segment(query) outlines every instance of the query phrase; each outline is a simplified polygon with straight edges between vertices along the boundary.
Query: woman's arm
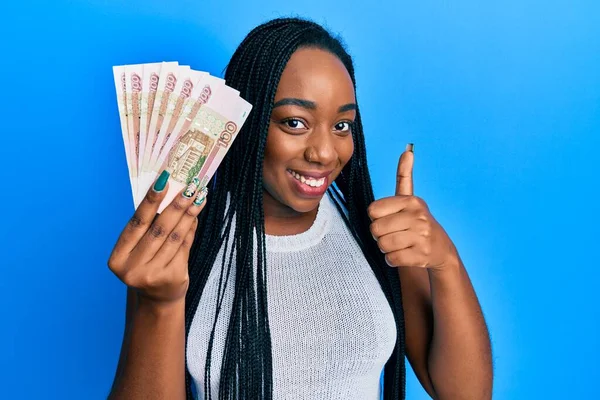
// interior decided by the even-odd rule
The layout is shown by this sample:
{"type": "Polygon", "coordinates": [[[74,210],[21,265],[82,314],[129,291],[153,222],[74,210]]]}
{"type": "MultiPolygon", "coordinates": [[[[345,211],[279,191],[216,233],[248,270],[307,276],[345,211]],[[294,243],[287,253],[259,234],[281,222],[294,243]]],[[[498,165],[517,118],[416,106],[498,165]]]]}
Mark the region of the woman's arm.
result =
{"type": "Polygon", "coordinates": [[[205,205],[206,190],[202,190],[194,201],[193,196],[197,188],[194,181],[157,216],[157,211],[167,192],[168,171],[163,171],[138,207],[117,241],[108,262],[109,269],[128,287],[125,330],[119,363],[109,399],[185,399],[185,297],[189,286],[188,259],[198,224],[198,216],[205,205]]]}
{"type": "Polygon", "coordinates": [[[167,305],[163,304],[159,305],[138,300],[134,291],[128,287],[127,300],[127,318],[125,331],[118,368],[110,395],[108,400],[127,399],[185,399],[185,330],[184,319],[185,311],[184,302],[180,301],[167,305]]]}
{"type": "Polygon", "coordinates": [[[402,294],[405,316],[407,356],[416,375],[427,392],[435,399],[491,399],[493,377],[490,340],[484,318],[471,282],[461,261],[457,259],[455,264],[441,270],[422,269],[417,267],[399,267],[398,272],[401,280],[402,294]]]}
{"type": "Polygon", "coordinates": [[[405,320],[407,356],[417,376],[425,389],[435,399],[470,400],[491,399],[493,378],[490,340],[482,312],[470,280],[454,245],[444,230],[431,214],[425,202],[413,194],[412,170],[415,157],[410,144],[399,160],[395,196],[378,200],[369,205],[368,212],[372,222],[370,229],[389,265],[397,268],[401,283],[405,320]]]}

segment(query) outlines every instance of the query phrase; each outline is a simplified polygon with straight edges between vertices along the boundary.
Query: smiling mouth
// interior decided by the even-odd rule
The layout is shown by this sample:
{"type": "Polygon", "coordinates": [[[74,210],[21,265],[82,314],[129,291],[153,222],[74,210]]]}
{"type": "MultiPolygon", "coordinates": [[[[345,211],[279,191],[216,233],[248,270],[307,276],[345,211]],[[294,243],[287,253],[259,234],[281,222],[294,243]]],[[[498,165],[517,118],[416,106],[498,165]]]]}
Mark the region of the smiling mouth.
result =
{"type": "Polygon", "coordinates": [[[292,170],[286,170],[297,180],[306,185],[316,188],[318,188],[324,185],[326,180],[326,177],[318,178],[306,177],[292,170]]]}

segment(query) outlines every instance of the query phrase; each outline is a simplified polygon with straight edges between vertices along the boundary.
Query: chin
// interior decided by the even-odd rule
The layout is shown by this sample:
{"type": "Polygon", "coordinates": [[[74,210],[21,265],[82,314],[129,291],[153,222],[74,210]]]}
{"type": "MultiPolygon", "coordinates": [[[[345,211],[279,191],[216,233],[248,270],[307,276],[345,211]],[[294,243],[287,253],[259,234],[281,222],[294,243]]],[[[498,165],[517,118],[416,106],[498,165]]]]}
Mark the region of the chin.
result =
{"type": "Polygon", "coordinates": [[[322,197],[318,198],[305,199],[296,197],[292,203],[287,205],[298,213],[306,213],[315,210],[318,206],[322,197]]]}

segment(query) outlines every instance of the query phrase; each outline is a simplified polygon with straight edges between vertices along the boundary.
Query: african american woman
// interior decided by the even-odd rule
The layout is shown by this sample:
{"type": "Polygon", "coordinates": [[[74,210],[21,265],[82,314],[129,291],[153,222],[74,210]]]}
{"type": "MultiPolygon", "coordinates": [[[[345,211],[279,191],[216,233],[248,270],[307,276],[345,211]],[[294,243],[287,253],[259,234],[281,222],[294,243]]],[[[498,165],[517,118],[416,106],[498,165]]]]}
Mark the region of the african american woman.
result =
{"type": "Polygon", "coordinates": [[[412,144],[400,156],[395,195],[375,201],[368,169],[363,130],[356,94],[353,62],[340,41],[318,24],[298,18],[275,19],[253,29],[234,53],[226,69],[225,81],[254,107],[215,176],[197,196],[177,196],[158,217],[156,211],[166,192],[168,171],[161,174],[121,234],[109,258],[109,268],[128,286],[124,340],[110,399],[377,399],[396,400],[405,398],[405,356],[425,390],[435,399],[490,399],[492,391],[492,360],[489,336],[478,300],[455,246],[422,199],[414,195],[412,177],[414,154],[412,144]],[[379,383],[383,371],[383,391],[379,383]]]}

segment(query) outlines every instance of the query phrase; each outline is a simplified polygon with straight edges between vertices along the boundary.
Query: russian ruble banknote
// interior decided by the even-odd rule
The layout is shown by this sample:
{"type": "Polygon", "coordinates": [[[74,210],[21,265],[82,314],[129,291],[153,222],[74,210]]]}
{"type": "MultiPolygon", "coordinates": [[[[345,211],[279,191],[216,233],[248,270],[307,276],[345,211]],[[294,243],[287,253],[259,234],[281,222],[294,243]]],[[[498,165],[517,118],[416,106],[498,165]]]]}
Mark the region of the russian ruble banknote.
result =
{"type": "Polygon", "coordinates": [[[223,80],[202,71],[196,71],[175,61],[143,64],[114,66],[113,69],[121,129],[135,209],[164,168],[170,172],[169,187],[167,194],[159,208],[159,214],[173,198],[195,178],[199,179],[200,187],[205,186],[215,173],[252,109],[252,105],[240,97],[238,91],[227,86],[223,80]]]}

